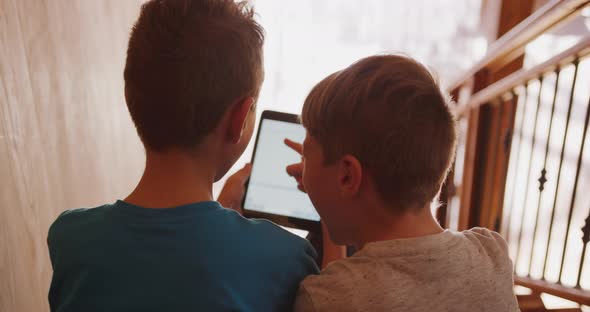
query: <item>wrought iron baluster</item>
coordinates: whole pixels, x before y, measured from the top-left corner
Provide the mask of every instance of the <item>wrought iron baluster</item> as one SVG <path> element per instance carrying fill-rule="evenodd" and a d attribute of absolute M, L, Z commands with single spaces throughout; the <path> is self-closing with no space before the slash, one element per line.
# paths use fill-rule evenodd
<path fill-rule="evenodd" d="M 563 141 L 562 146 L 560 153 L 560 159 L 558 167 L 556 182 L 556 187 L 552 210 L 548 235 L 548 247 L 546 251 L 545 256 L 543 267 L 543 273 L 542 278 L 545 278 L 545 274 L 547 266 L 549 253 L 549 249 L 552 236 L 555 217 L 557 206 L 562 169 L 563 161 L 565 153 L 565 144 L 568 138 L 569 126 L 574 97 L 573 99 L 576 84 L 579 64 L 579 59 L 575 59 L 572 64 L 575 66 L 574 73 L 574 77 L 571 90 L 566 118 L 565 128 Z M 563 263 L 560 265 L 563 266 Z M 559 80 L 557 83 L 559 84 Z"/>
<path fill-rule="evenodd" d="M 542 199 L 544 192 L 544 186 L 547 181 L 546 174 L 547 163 L 549 152 L 554 116 L 557 95 L 560 70 L 559 71 L 559 67 L 555 72 L 556 75 L 554 91 L 551 107 L 551 112 L 548 131 L 546 144 L 545 147 L 545 152 L 543 166 L 539 180 L 539 189 L 540 193 L 539 194 L 537 206 L 536 217 L 534 223 L 533 235 L 529 265 L 529 275 L 531 271 L 535 248 L 535 243 L 537 236 L 538 225 L 540 216 L 541 204 Z M 542 90 L 540 90 L 539 95 L 540 100 Z M 547 248 L 549 248 L 549 243 L 547 243 Z"/>
<path fill-rule="evenodd" d="M 585 224 L 582 230 L 583 235 L 582 236 L 583 248 L 580 260 L 580 263 L 577 280 L 576 287 L 581 288 L 580 282 L 581 282 L 582 271 L 585 259 L 586 259 L 586 254 L 587 246 L 590 241 L 590 210 L 587 217 L 585 220 Z M 590 119 L 590 97 L 589 99 L 583 133 L 581 152 L 584 148 L 584 143 L 586 140 Z M 579 156 L 582 158 L 582 155 Z"/>
<path fill-rule="evenodd" d="M 568 243 L 569 233 L 572 221 L 573 215 L 573 211 L 575 206 L 575 202 L 577 194 L 577 189 L 582 165 L 584 149 L 590 116 L 590 100 L 589 102 L 585 119 L 584 127 L 583 131 L 582 140 L 579 151 L 573 190 L 570 204 L 565 235 L 565 239 L 563 251 L 562 253 L 561 264 L 559 275 L 559 282 L 561 282 L 564 264 Z"/>
<path fill-rule="evenodd" d="M 582 152 L 580 152 L 580 156 L 578 159 L 578 166 L 576 170 L 576 176 L 574 179 L 574 189 L 572 193 L 572 197 L 568 214 L 567 221 L 567 225 L 565 229 L 565 241 L 563 247 L 563 251 L 561 255 L 561 262 L 560 262 L 558 283 L 561 283 L 561 279 L 563 274 L 563 267 L 565 259 L 565 254 L 567 251 L 567 247 L 569 240 L 569 234 L 570 228 L 572 224 L 572 213 L 573 213 L 576 196 L 576 192 L 578 188 L 578 180 L 580 173 L 581 164 L 582 158 Z M 574 94 L 576 89 L 576 85 L 578 78 L 578 72 L 580 68 L 580 60 L 576 59 L 574 63 L 576 67 L 574 74 L 574 80 L 570 94 L 570 105 L 568 113 L 568 119 L 569 119 L 574 101 Z M 563 144 L 564 148 L 567 141 L 567 134 L 564 138 Z M 566 125 L 566 135 L 568 128 Z M 581 144 L 582 147 L 585 144 Z"/>
<path fill-rule="evenodd" d="M 584 261 L 586 258 L 586 253 L 588 244 L 590 240 L 590 211 L 588 216 L 585 220 L 585 225 L 582 229 L 583 236 L 582 238 L 583 244 L 583 248 L 581 256 L 580 263 L 577 280 L 576 286 L 577 288 L 581 288 L 581 283 L 580 285 L 581 280 L 583 265 L 584 265 Z"/>
<path fill-rule="evenodd" d="M 527 172 L 525 186 L 525 190 L 523 208 L 523 213 L 519 230 L 518 239 L 518 243 L 517 254 L 515 260 L 515 265 L 519 261 L 522 249 L 522 242 L 523 236 L 522 234 L 525 222 L 525 216 L 528 199 L 529 194 L 528 189 L 531 173 L 531 168 L 535 149 L 536 141 L 536 133 L 540 108 L 540 103 L 539 101 L 540 97 L 540 93 L 543 87 L 543 76 L 540 76 L 539 79 L 540 84 L 539 91 L 539 96 L 537 99 L 537 106 L 534 120 L 532 141 L 531 144 L 531 152 L 529 157 L 529 161 L 527 167 Z M 530 271 L 526 274 L 529 275 Z"/>

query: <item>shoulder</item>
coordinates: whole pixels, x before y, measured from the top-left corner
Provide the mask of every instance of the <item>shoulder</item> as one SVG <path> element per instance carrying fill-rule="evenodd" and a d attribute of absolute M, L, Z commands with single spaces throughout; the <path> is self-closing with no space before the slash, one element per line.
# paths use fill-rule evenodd
<path fill-rule="evenodd" d="M 83 208 L 69 209 L 62 212 L 56 219 L 53 223 L 51 227 L 57 226 L 57 227 L 79 222 L 87 222 L 98 217 L 104 213 L 111 205 L 104 205 L 100 206 L 91 208 Z"/>
<path fill-rule="evenodd" d="M 509 257 L 508 245 L 504 238 L 498 233 L 485 228 L 476 227 L 462 232 L 461 233 L 470 243 L 472 247 L 477 249 L 481 253 L 483 253 L 497 265 L 508 265 L 512 268 L 512 263 Z"/>
<path fill-rule="evenodd" d="M 260 237 L 262 237 L 267 245 L 264 250 L 274 254 L 282 259 L 290 259 L 291 261 L 304 263 L 313 273 L 317 273 L 319 271 L 315 262 L 317 258 L 317 253 L 308 240 L 298 236 L 267 220 L 250 220 L 254 225 L 258 227 Z"/>
<path fill-rule="evenodd" d="M 351 257 L 332 262 L 322 270 L 320 275 L 310 276 L 303 281 L 302 286 L 305 286 L 307 290 L 312 292 L 319 291 L 327 286 L 337 289 L 344 290 L 351 287 L 363 278 L 366 274 L 365 267 L 375 265 L 374 261 L 370 259 L 358 257 Z"/>
<path fill-rule="evenodd" d="M 96 222 L 96 220 L 101 219 L 104 212 L 111 205 L 105 205 L 93 208 L 81 208 L 65 210 L 65 211 L 61 213 L 51 225 L 48 232 L 48 243 L 50 244 L 60 240 L 82 229 L 86 229 L 92 223 Z"/>
<path fill-rule="evenodd" d="M 229 211 L 240 225 L 242 232 L 254 237 L 256 239 L 264 240 L 265 244 L 266 244 L 275 251 L 279 251 L 285 253 L 299 253 L 303 252 L 312 256 L 315 258 L 317 254 L 315 250 L 307 240 L 292 233 L 284 229 L 278 225 L 268 220 L 262 219 L 251 219 L 245 218 L 238 214 L 232 211 Z"/>
<path fill-rule="evenodd" d="M 307 240 L 288 231 L 276 224 L 268 220 L 260 219 L 250 219 L 249 221 L 254 228 L 255 226 L 261 235 L 269 235 L 269 238 L 277 243 L 282 245 L 295 246 L 299 248 L 306 248 L 311 246 Z"/>
<path fill-rule="evenodd" d="M 461 232 L 464 236 L 474 244 L 481 245 L 485 248 L 500 252 L 504 254 L 508 254 L 508 247 L 507 243 L 502 236 L 498 233 L 485 228 L 477 227 Z"/>
<path fill-rule="evenodd" d="M 372 283 L 367 279 L 371 275 L 367 267 L 376 264 L 369 260 L 371 259 L 352 257 L 333 262 L 321 271 L 320 275 L 311 275 L 305 278 L 301 284 L 297 295 L 295 311 L 327 311 L 345 309 L 353 304 L 352 300 L 357 297 L 359 292 L 365 292 L 365 287 L 373 287 Z"/>
<path fill-rule="evenodd" d="M 314 272 L 318 271 L 315 261 L 317 257 L 317 253 L 310 243 L 305 239 L 293 234 L 274 223 L 268 220 L 262 219 L 250 219 L 244 217 L 232 210 L 224 208 L 222 213 L 224 214 L 221 226 L 232 228 L 230 232 L 246 245 L 250 250 L 249 254 L 258 255 L 258 260 L 263 259 L 270 261 L 281 259 L 280 263 L 291 265 L 295 263 L 303 264 Z M 313 262 L 313 268 L 309 266 Z"/>

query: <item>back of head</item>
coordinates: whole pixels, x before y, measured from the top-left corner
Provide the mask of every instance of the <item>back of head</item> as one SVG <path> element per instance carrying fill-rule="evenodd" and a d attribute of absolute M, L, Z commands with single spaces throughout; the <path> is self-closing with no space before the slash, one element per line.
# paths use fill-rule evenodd
<path fill-rule="evenodd" d="M 330 164 L 346 154 L 355 156 L 372 178 L 378 195 L 386 203 L 396 209 L 395 213 L 401 213 L 422 208 L 436 196 L 446 176 L 453 159 L 456 143 L 456 132 L 455 119 L 449 110 L 447 96 L 442 92 L 433 76 L 423 65 L 408 57 L 396 55 L 378 55 L 363 59 L 343 70 L 330 75 L 313 88 L 305 102 L 302 115 L 302 122 L 309 132 L 322 146 L 326 164 Z"/>
<path fill-rule="evenodd" d="M 263 79 L 262 57 L 263 29 L 253 20 L 253 12 L 243 3 L 236 3 L 232 0 L 151 0 L 143 5 L 140 16 L 132 30 L 127 53 L 127 60 L 124 74 L 126 102 L 139 135 L 148 150 L 165 151 L 171 149 L 192 150 L 213 130 L 232 103 L 249 96 L 256 97 Z"/>

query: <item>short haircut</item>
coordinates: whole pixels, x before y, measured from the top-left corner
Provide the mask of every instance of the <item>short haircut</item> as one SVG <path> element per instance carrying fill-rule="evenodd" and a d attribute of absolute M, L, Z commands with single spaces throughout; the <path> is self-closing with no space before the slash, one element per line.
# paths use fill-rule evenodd
<path fill-rule="evenodd" d="M 454 158 L 457 138 L 456 121 L 448 106 L 449 98 L 440 88 L 436 80 L 427 68 L 409 57 L 397 55 L 378 55 L 365 58 L 340 71 L 329 76 L 314 87 L 304 102 L 301 122 L 322 147 L 326 164 L 332 164 L 346 154 L 354 155 L 373 179 L 377 192 L 383 201 L 396 207 L 397 213 L 420 209 L 436 197 Z"/>
<path fill-rule="evenodd" d="M 236 3 L 232 0 L 152 0 L 143 4 L 140 15 L 131 32 L 124 75 L 125 83 L 125 94 L 128 108 L 139 135 L 146 148 L 155 151 L 164 151 L 172 149 L 193 150 L 216 127 L 231 104 L 250 96 L 257 97 L 263 78 L 263 63 L 262 47 L 264 39 L 263 28 L 254 20 L 253 11 L 245 2 Z"/>

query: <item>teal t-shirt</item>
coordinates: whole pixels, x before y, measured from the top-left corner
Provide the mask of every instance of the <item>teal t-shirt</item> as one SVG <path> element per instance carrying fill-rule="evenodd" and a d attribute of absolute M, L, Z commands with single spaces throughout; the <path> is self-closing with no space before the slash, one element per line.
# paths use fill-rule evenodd
<path fill-rule="evenodd" d="M 247 219 L 215 202 L 204 202 L 163 209 L 148 209 L 119 201 L 96 208 L 69 210 L 60 215 L 49 230 L 48 245 L 54 273 L 49 294 L 50 311 L 68 312 L 77 311 L 290 311 L 299 283 L 308 275 L 317 273 L 318 269 L 314 260 L 316 253 L 307 241 L 284 230 L 269 221 Z"/>

